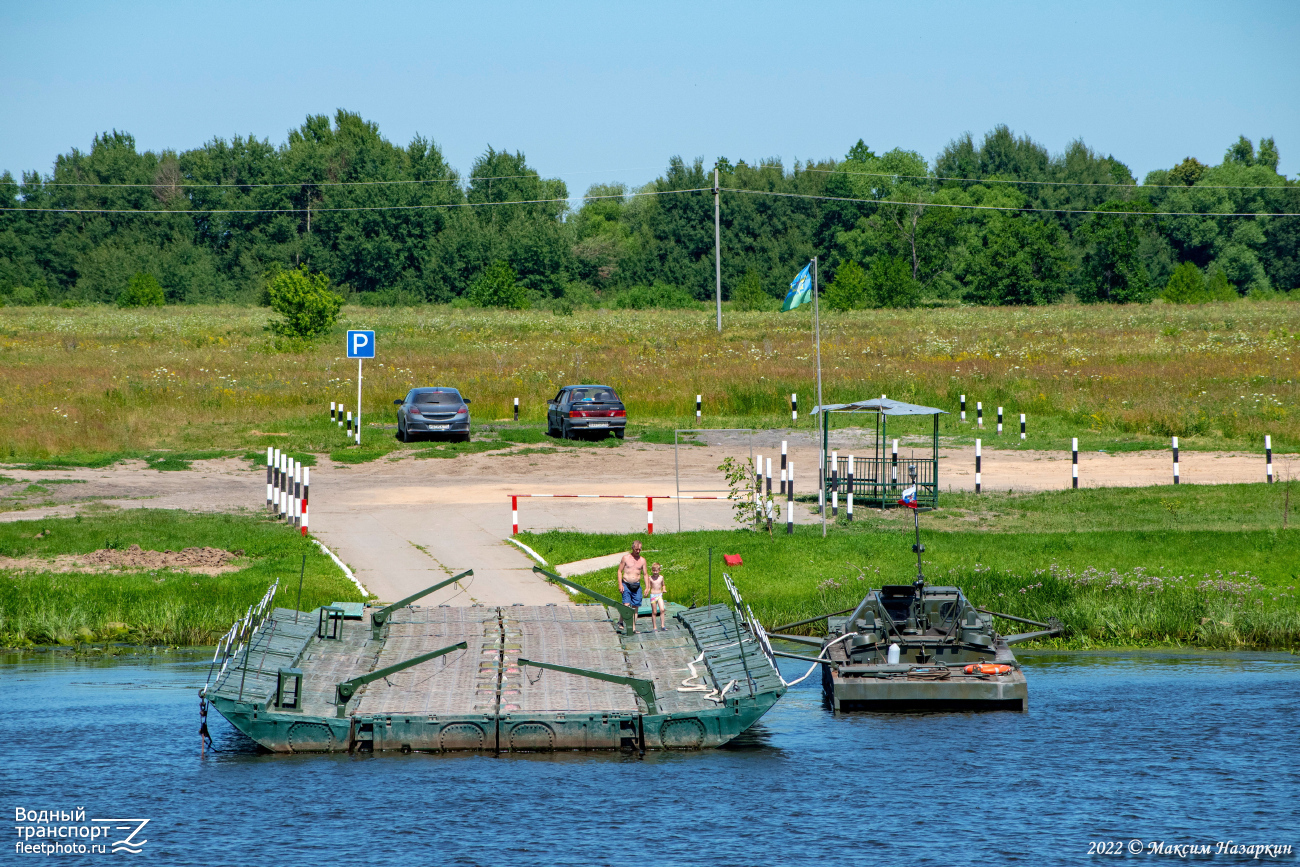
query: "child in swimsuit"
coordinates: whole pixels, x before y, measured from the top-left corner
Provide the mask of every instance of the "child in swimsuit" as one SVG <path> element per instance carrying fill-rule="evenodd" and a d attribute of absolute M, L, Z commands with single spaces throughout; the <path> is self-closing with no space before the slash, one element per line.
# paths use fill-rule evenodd
<path fill-rule="evenodd" d="M 659 620 L 657 631 L 666 631 L 666 604 L 664 600 L 665 584 L 665 578 L 661 573 L 662 565 L 657 563 L 652 565 L 652 572 L 648 579 L 648 590 L 650 601 L 652 624 L 652 631 L 656 631 L 655 618 L 657 613 Z"/>

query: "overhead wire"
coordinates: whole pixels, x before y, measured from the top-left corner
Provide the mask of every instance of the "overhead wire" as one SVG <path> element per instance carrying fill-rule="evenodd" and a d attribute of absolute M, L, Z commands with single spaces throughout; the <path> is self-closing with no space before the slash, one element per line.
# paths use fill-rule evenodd
<path fill-rule="evenodd" d="M 548 198 L 542 199 L 505 201 L 501 202 L 470 202 L 427 204 L 336 207 L 311 207 L 260 209 L 193 209 L 169 210 L 73 208 L 0 208 L 0 213 L 72 213 L 103 214 L 171 214 L 180 215 L 203 214 L 298 214 L 309 210 L 313 213 L 409 210 L 417 210 L 516 205 L 568 203 L 568 198 Z M 712 192 L 711 187 L 675 190 L 648 191 L 635 194 L 654 196 L 696 192 Z M 623 199 L 625 195 L 584 196 L 584 200 Z"/>
<path fill-rule="evenodd" d="M 974 210 L 988 210 L 1008 212 L 1040 212 L 1060 214 L 1142 216 L 1240 217 L 1277 216 L 1300 216 L 1300 213 L 1282 212 L 1242 212 L 1226 213 L 1221 212 L 1129 211 L 1112 211 L 1092 209 L 1050 208 L 979 205 L 855 198 L 732 188 L 719 188 L 724 192 L 780 197 L 886 205 L 897 205 L 926 208 L 940 208 Z"/>
<path fill-rule="evenodd" d="M 720 192 L 813 200 L 846 202 L 870 205 L 892 205 L 928 208 L 1078 215 L 1218 217 L 1300 216 L 1297 212 L 1206 212 L 1164 211 L 1112 211 L 1096 209 L 1025 207 L 904 201 L 885 199 L 873 199 L 720 187 Z M 0 213 L 145 214 L 205 215 L 226 214 L 299 214 L 309 210 L 314 213 L 385 211 L 406 211 L 515 205 L 568 203 L 567 197 L 497 202 L 468 202 L 427 204 L 330 207 L 198 209 L 164 210 L 90 208 L 0 208 Z M 632 196 L 661 196 L 692 193 L 712 192 L 712 187 L 637 192 Z M 621 194 L 582 197 L 584 201 L 629 198 Z"/>

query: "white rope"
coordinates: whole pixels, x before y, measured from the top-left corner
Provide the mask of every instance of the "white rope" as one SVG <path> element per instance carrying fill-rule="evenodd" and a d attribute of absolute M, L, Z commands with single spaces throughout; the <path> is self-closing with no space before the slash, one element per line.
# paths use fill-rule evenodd
<path fill-rule="evenodd" d="M 792 681 L 786 681 L 782 678 L 783 684 L 788 687 L 796 685 L 804 680 L 824 663 L 815 662 L 804 675 Z M 856 632 L 847 632 L 846 634 L 832 641 L 824 646 L 819 654 L 816 658 L 821 659 L 832 646 L 848 638 L 857 634 Z"/>

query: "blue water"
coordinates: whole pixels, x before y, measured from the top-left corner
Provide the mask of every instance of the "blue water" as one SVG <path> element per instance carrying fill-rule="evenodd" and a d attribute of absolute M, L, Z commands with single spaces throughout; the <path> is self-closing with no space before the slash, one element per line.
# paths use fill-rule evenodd
<path fill-rule="evenodd" d="M 149 818 L 142 855 L 98 856 L 210 867 L 229 864 L 591 865 L 595 864 L 832 865 L 1077 864 L 1114 860 L 1088 854 L 1090 840 L 1300 844 L 1300 658 L 1283 654 L 1192 655 L 1172 653 L 1024 654 L 1031 694 L 1029 713 L 833 717 L 822 708 L 815 676 L 790 692 L 740 744 L 696 754 L 479 756 L 285 756 L 260 753 L 214 713 L 212 726 L 219 752 L 200 759 L 196 691 L 205 679 L 206 661 L 186 652 L 97 661 L 46 653 L 0 658 L 0 810 L 86 807 L 88 814 Z M 4 863 L 86 861 L 90 856 L 15 856 L 5 848 Z M 1137 861 L 1182 860 L 1142 854 Z"/>

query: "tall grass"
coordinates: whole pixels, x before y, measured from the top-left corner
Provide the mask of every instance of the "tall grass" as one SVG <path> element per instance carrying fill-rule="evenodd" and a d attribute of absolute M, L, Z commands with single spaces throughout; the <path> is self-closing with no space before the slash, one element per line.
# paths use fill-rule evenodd
<path fill-rule="evenodd" d="M 808 313 L 727 312 L 722 335 L 703 311 L 581 311 L 572 315 L 442 308 L 347 309 L 338 334 L 300 353 L 273 352 L 262 308 L 174 307 L 148 310 L 0 308 L 0 404 L 7 423 L 0 427 L 0 460 L 92 456 L 152 449 L 245 448 L 271 444 L 303 451 L 327 451 L 342 438 L 320 421 L 330 401 L 355 402 L 357 367 L 343 356 L 343 327 L 368 327 L 377 330 L 378 358 L 365 366 L 364 414 L 368 421 L 393 421 L 391 401 L 416 384 L 455 384 L 472 397 L 477 420 L 508 417 L 513 397 L 521 397 L 521 418 L 538 425 L 544 419 L 544 401 L 567 382 L 601 380 L 619 388 L 634 420 L 694 427 L 693 395 L 703 393 L 706 424 L 716 427 L 787 424 L 789 393 L 799 392 L 803 408 L 814 402 L 814 371 Z M 825 399 L 834 402 L 880 394 L 954 410 L 959 393 L 984 402 L 988 419 L 997 406 L 1031 415 L 1032 444 L 1095 434 L 1101 440 L 1156 442 L 1178 434 L 1184 447 L 1259 446 L 1268 432 L 1277 451 L 1300 449 L 1300 426 L 1294 408 L 1300 395 L 1300 308 L 1286 301 L 1188 306 L 993 308 L 853 312 L 824 316 L 822 339 Z M 970 434 L 951 415 L 943 419 L 943 434 Z"/>

